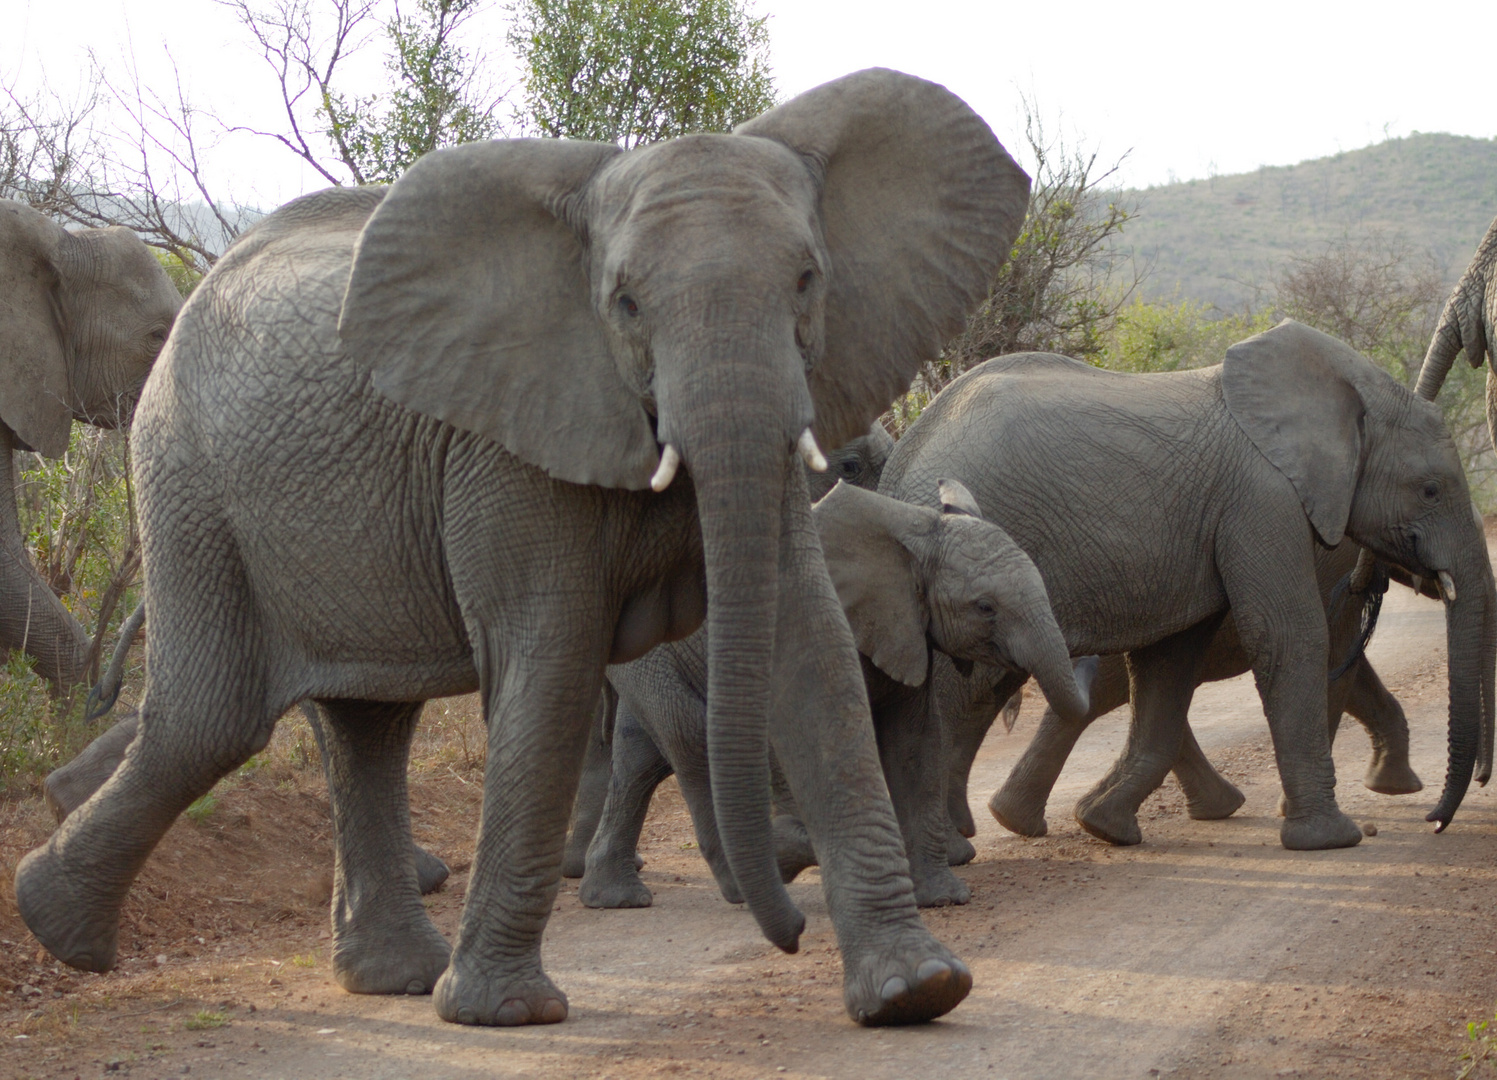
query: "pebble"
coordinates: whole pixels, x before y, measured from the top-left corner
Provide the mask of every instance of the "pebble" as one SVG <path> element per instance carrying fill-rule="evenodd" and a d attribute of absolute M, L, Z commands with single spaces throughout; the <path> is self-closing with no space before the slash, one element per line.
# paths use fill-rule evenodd
<path fill-rule="evenodd" d="M 1372 837 L 1378 835 L 1378 828 L 1376 824 L 1372 822 L 1363 822 L 1361 825 L 1361 830 L 1365 836 Z"/>

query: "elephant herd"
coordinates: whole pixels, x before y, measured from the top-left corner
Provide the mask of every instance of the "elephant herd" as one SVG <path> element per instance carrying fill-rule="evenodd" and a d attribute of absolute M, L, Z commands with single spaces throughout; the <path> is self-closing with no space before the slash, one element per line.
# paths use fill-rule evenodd
<path fill-rule="evenodd" d="M 921 1022 L 949 1012 L 971 990 L 971 971 L 923 924 L 917 908 L 970 898 L 951 865 L 972 858 L 966 773 L 999 708 L 1033 675 L 1050 704 L 1038 733 L 989 808 L 1012 831 L 1042 835 L 1048 794 L 1084 726 L 1132 698 L 1125 751 L 1075 810 L 1082 827 L 1109 843 L 1139 843 L 1138 806 L 1174 770 L 1193 818 L 1227 817 L 1243 799 L 1200 753 L 1186 717 L 1199 682 L 1254 671 L 1284 789 L 1282 844 L 1305 851 L 1355 845 L 1363 834 L 1337 806 L 1329 744 L 1344 711 L 1372 734 L 1374 791 L 1415 792 L 1404 714 L 1361 652 L 1390 577 L 1444 599 L 1449 650 L 1450 762 L 1434 821 L 1448 826 L 1470 784 L 1491 776 L 1497 589 L 1458 454 L 1432 399 L 1457 350 L 1479 364 L 1497 327 L 1497 223 L 1448 305 L 1415 394 L 1336 339 L 1290 321 L 1231 347 L 1216 368 L 1125 376 L 1050 354 L 1002 355 L 972 369 L 934 398 L 897 444 L 874 422 L 981 302 L 1023 225 L 1030 182 L 978 115 L 940 85 L 875 68 L 815 88 L 724 135 L 692 135 L 632 150 L 568 140 L 500 140 L 430 153 L 388 188 L 332 189 L 288 203 L 238 238 L 181 309 L 163 272 L 130 234 L 65 232 L 17 204 L 0 203 L 0 360 L 10 372 L 0 428 L 10 447 L 60 454 L 72 418 L 131 428 L 146 585 L 149 672 L 141 709 L 47 781 L 61 826 L 16 869 L 16 904 L 40 944 L 65 963 L 99 973 L 114 966 L 121 903 L 150 852 L 182 810 L 263 747 L 288 707 L 309 707 L 322 750 L 335 829 L 332 971 L 352 993 L 431 994 L 440 1017 L 469 1025 L 563 1021 L 568 1000 L 541 967 L 540 941 L 563 874 L 582 877 L 582 901 L 604 908 L 650 904 L 634 852 L 652 790 L 674 771 L 723 897 L 745 904 L 770 942 L 793 953 L 805 922 L 783 883 L 818 863 L 842 957 L 846 1011 L 863 1025 Z M 420 899 L 447 871 L 412 842 L 405 780 L 411 736 L 427 698 L 478 691 L 489 735 L 481 823 L 456 942 L 436 931 Z M 1 493 L 0 642 L 36 651 L 72 633 L 23 552 L 11 493 Z M 77 287 L 74 263 L 106 278 Z"/>

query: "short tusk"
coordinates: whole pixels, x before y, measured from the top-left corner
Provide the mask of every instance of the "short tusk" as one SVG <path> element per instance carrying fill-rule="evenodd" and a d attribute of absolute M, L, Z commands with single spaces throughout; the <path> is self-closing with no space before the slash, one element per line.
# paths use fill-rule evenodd
<path fill-rule="evenodd" d="M 827 461 L 817 445 L 809 426 L 803 433 L 797 444 L 797 450 L 807 466 L 813 471 L 818 473 L 825 472 L 828 465 Z"/>
<path fill-rule="evenodd" d="M 1456 588 L 1452 577 L 1447 571 L 1441 570 L 1438 574 L 1438 580 L 1445 599 L 1447 603 L 1455 603 L 1457 595 Z"/>
<path fill-rule="evenodd" d="M 1417 594 L 1422 594 L 1422 591 L 1424 579 L 1420 576 L 1416 575 L 1412 575 L 1412 585 L 1413 591 Z"/>
<path fill-rule="evenodd" d="M 663 448 L 659 465 L 650 482 L 651 489 L 658 493 L 666 490 L 673 480 L 681 459 L 679 453 L 673 445 L 667 443 Z"/>

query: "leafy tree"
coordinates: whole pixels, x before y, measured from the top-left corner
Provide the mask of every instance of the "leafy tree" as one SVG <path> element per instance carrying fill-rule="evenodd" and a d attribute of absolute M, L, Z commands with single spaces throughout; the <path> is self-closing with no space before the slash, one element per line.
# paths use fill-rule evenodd
<path fill-rule="evenodd" d="M 726 130 L 774 105 L 775 97 L 769 72 L 766 18 L 750 16 L 745 0 L 515 0 L 508 41 L 522 62 L 526 127 L 543 135 L 619 143 L 626 148 L 693 132 Z"/>
<path fill-rule="evenodd" d="M 1150 302 L 1136 297 L 1119 310 L 1095 360 L 1102 368 L 1135 373 L 1183 370 L 1220 363 L 1228 346 L 1271 327 L 1276 320 L 1268 307 L 1224 316 L 1200 301 L 1185 299 L 1169 302 Z"/>

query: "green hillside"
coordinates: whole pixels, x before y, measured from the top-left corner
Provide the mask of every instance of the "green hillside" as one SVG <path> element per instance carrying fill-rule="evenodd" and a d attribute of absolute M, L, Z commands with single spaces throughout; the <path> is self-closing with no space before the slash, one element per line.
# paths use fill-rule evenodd
<path fill-rule="evenodd" d="M 1123 197 L 1136 200 L 1141 212 L 1124 230 L 1120 249 L 1152 268 L 1143 288 L 1146 297 L 1165 298 L 1178 294 L 1234 311 L 1253 298 L 1252 283 L 1264 284 L 1291 255 L 1319 253 L 1326 243 L 1373 228 L 1403 239 L 1413 251 L 1431 251 L 1454 282 L 1497 213 L 1497 140 L 1437 134 L 1416 134 L 1364 148 L 1285 167 L 1262 167 L 1251 173 L 1202 179 L 1125 192 Z"/>

